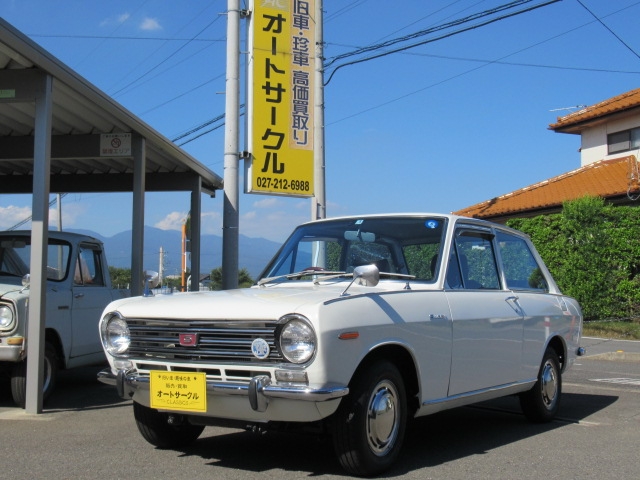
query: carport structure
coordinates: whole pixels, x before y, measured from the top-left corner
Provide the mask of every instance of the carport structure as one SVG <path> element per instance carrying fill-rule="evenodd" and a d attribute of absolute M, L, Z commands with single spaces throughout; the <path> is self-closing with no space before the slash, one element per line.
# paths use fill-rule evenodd
<path fill-rule="evenodd" d="M 148 191 L 191 191 L 191 232 L 192 278 L 200 278 L 200 227 L 201 199 L 203 194 L 213 195 L 224 186 L 222 179 L 192 157 L 0 18 L 0 194 L 18 193 L 33 194 L 31 280 L 28 338 L 28 357 L 36 360 L 27 363 L 26 413 L 40 413 L 42 409 L 41 381 L 44 338 L 46 250 L 50 193 L 132 192 L 133 205 L 132 226 L 132 295 L 140 294 L 143 288 L 144 194 Z"/>

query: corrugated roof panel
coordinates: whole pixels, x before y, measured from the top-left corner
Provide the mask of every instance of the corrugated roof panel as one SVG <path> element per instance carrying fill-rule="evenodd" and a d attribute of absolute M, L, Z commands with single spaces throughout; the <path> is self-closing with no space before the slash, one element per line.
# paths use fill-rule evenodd
<path fill-rule="evenodd" d="M 562 117 L 558 117 L 556 123 L 548 125 L 550 129 L 559 130 L 569 127 L 604 116 L 640 106 L 640 88 L 639 88 L 608 99 L 578 111 L 572 113 Z"/>
<path fill-rule="evenodd" d="M 0 18 L 0 77 L 4 70 L 23 70 L 29 68 L 37 69 L 53 77 L 52 108 L 52 133 L 57 136 L 68 135 L 114 133 L 134 133 L 145 138 L 146 173 L 171 172 L 185 172 L 201 178 L 203 190 L 211 191 L 222 188 L 224 180 L 201 163 L 87 81 Z M 35 107 L 33 102 L 17 103 L 0 103 L 0 137 L 32 136 L 35 122 Z M 121 159 L 99 157 L 51 159 L 52 172 L 103 172 L 132 173 L 132 163 L 131 158 Z M 33 159 L 19 159 L 9 158 L 12 153 L 0 161 L 0 175 L 31 175 L 33 168 Z M 9 139 L 5 144 L 17 149 L 16 143 Z M 163 187 L 172 188 L 172 181 L 164 181 Z"/>
<path fill-rule="evenodd" d="M 459 215 L 482 218 L 496 217 L 518 212 L 547 209 L 561 206 L 563 202 L 583 197 L 588 195 L 606 198 L 624 195 L 630 190 L 635 192 L 640 190 L 637 179 L 632 179 L 632 173 L 637 165 L 637 158 L 632 155 L 610 160 L 602 160 L 544 181 L 458 211 L 454 213 Z"/>

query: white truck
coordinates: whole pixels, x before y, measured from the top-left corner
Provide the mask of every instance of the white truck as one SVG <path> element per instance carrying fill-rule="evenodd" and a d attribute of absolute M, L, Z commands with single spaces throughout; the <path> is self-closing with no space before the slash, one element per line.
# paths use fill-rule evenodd
<path fill-rule="evenodd" d="M 127 290 L 112 289 L 102 241 L 92 237 L 73 233 L 50 231 L 48 235 L 46 303 L 45 366 L 43 393 L 45 400 L 55 387 L 58 370 L 106 362 L 97 327 L 102 309 L 112 301 L 129 295 Z M 26 386 L 27 323 L 29 300 L 29 278 L 31 251 L 31 231 L 6 231 L 0 233 L 0 372 L 10 374 L 12 398 L 18 406 L 24 407 Z"/>

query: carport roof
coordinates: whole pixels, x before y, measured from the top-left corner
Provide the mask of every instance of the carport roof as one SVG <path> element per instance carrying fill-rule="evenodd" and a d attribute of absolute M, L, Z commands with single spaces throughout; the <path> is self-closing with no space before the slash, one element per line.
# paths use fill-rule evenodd
<path fill-rule="evenodd" d="M 106 134 L 129 134 L 145 138 L 146 160 L 146 191 L 191 191 L 194 179 L 200 178 L 203 191 L 213 195 L 214 191 L 223 187 L 222 179 L 198 161 L 28 38 L 0 17 L 0 193 L 32 193 L 35 104 L 31 102 L 15 102 L 19 92 L 32 73 L 41 72 L 53 77 L 52 103 L 51 192 L 133 191 L 133 160 L 131 156 L 109 156 L 99 147 Z"/>

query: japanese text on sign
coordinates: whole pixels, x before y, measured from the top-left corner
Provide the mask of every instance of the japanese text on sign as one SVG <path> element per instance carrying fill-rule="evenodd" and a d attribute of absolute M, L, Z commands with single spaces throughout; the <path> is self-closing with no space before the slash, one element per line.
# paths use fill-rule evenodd
<path fill-rule="evenodd" d="M 206 373 L 182 372 L 152 371 L 150 374 L 150 408 L 169 410 L 185 411 L 206 412 Z"/>
<path fill-rule="evenodd" d="M 268 193 L 297 196 L 313 196 L 313 81 L 315 38 L 315 27 L 312 17 L 316 0 L 255 0 L 252 18 L 252 70 L 251 105 L 249 123 L 251 157 L 247 177 L 247 192 Z"/>
<path fill-rule="evenodd" d="M 132 156 L 131 139 L 131 133 L 115 133 L 111 134 L 100 134 L 100 156 Z"/>

